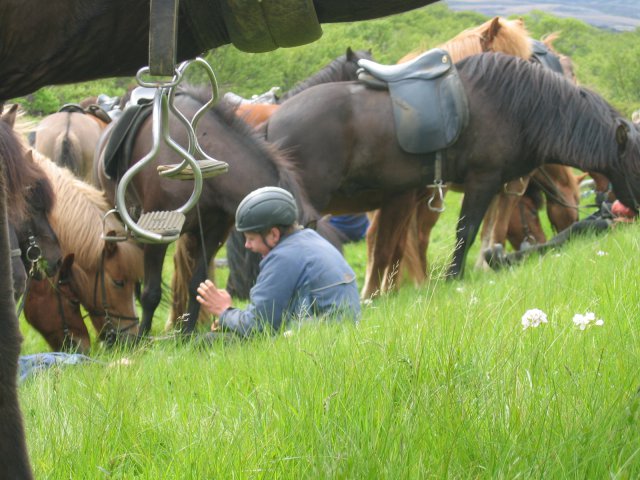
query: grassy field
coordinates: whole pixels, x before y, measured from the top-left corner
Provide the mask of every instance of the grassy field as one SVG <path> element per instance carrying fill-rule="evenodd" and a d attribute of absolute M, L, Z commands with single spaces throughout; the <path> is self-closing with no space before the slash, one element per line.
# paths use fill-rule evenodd
<path fill-rule="evenodd" d="M 141 479 L 268 478 L 636 478 L 640 477 L 640 372 L 640 340 L 636 328 L 640 312 L 637 257 L 640 251 L 638 226 L 627 224 L 603 236 L 577 239 L 562 249 L 500 273 L 469 270 L 464 281 L 444 282 L 441 277 L 453 244 L 458 197 L 450 195 L 448 212 L 437 226 L 430 255 L 433 281 L 421 287 L 403 286 L 400 291 L 365 306 L 361 324 L 308 324 L 286 336 L 215 345 L 209 348 L 163 342 L 117 353 L 94 348 L 96 363 L 50 369 L 26 381 L 20 389 L 31 458 L 37 478 L 137 478 Z M 536 328 L 523 328 L 521 316 L 534 307 L 545 312 L 549 321 Z M 364 244 L 349 245 L 345 253 L 363 281 Z M 46 350 L 43 342 L 23 323 L 25 353 Z M 589 311 L 605 323 L 580 330 L 571 319 Z M 160 333 L 166 310 L 157 314 L 153 332 Z"/>

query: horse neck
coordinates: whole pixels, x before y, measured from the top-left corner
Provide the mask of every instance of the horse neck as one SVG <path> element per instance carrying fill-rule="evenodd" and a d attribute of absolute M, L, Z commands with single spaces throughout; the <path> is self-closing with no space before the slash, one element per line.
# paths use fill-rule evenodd
<path fill-rule="evenodd" d="M 346 61 L 346 57 L 339 57 L 324 67 L 319 71 L 301 82 L 298 83 L 282 95 L 278 101 L 280 103 L 313 86 L 326 83 L 341 81 L 352 80 L 352 78 L 347 78 L 342 67 Z"/>

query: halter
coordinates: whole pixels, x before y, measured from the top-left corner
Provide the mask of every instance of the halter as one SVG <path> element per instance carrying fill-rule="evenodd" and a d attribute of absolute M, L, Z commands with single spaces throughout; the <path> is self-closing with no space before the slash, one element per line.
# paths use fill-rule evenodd
<path fill-rule="evenodd" d="M 109 310 L 110 307 L 107 300 L 104 263 L 105 259 L 105 252 L 103 249 L 100 267 L 96 273 L 94 285 L 94 289 L 93 304 L 96 305 L 98 300 L 98 282 L 100 282 L 100 288 L 102 304 L 102 310 L 87 310 L 90 316 L 97 317 L 104 317 L 105 323 L 100 332 L 100 335 L 104 335 L 104 340 L 109 346 L 113 346 L 117 340 L 119 335 L 124 334 L 130 335 L 126 332 L 139 324 L 139 316 L 114 315 Z M 118 324 L 124 320 L 132 323 L 124 328 L 117 328 L 111 319 L 117 320 Z"/>
<path fill-rule="evenodd" d="M 23 295 L 17 310 L 17 316 L 20 317 L 24 308 L 24 304 L 29 291 L 30 280 L 31 278 L 40 279 L 37 274 L 41 271 L 38 268 L 38 263 L 42 256 L 42 249 L 37 243 L 35 236 L 30 229 L 28 232 L 28 239 L 29 245 L 25 253 L 25 259 L 31 262 L 31 267 L 28 272 L 28 277 Z M 19 257 L 23 254 L 21 248 L 11 250 L 11 257 Z"/>

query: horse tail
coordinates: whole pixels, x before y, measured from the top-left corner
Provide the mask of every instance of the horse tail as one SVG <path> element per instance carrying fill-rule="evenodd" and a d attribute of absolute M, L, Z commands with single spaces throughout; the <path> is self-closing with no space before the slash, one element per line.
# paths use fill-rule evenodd
<path fill-rule="evenodd" d="M 343 246 L 348 240 L 347 236 L 338 229 L 332 224 L 330 222 L 327 217 L 323 217 L 319 219 L 316 225 L 316 231 L 324 238 L 336 248 L 339 252 L 343 253 Z"/>
<path fill-rule="evenodd" d="M 190 234 L 184 234 L 175 242 L 174 265 L 174 272 L 172 276 L 170 291 L 174 293 L 169 313 L 165 327 L 165 331 L 172 330 L 175 326 L 176 320 L 187 311 L 189 296 L 189 286 L 196 263 L 191 252 L 197 241 L 196 237 Z M 209 316 L 204 309 L 200 309 L 198 323 L 206 323 Z"/>
<path fill-rule="evenodd" d="M 76 176 L 80 175 L 80 168 L 82 155 L 79 138 L 76 135 L 67 131 L 56 138 L 54 146 L 54 154 L 53 159 L 55 163 L 72 171 Z"/>
<path fill-rule="evenodd" d="M 255 283 L 259 271 L 260 255 L 244 248 L 245 241 L 243 234 L 232 229 L 227 239 L 226 246 L 227 258 L 229 273 L 226 289 L 234 298 L 245 300 L 249 298 L 250 290 Z"/>

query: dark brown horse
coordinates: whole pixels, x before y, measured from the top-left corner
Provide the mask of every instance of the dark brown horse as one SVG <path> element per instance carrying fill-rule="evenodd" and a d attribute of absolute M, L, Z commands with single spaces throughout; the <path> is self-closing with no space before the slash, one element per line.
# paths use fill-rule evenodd
<path fill-rule="evenodd" d="M 150 5 L 148 0 L 87 0 L 80 2 L 70 2 L 58 0 L 37 0 L 30 2 L 0 2 L 0 45 L 4 46 L 0 55 L 0 101 L 28 94 L 45 85 L 80 82 L 97 78 L 133 75 L 141 67 L 149 63 L 149 31 Z M 181 60 L 192 58 L 208 50 L 232 42 L 246 51 L 266 51 L 281 46 L 293 46 L 311 42 L 321 33 L 318 23 L 346 22 L 376 18 L 417 8 L 435 2 L 430 0 L 271 0 L 260 2 L 245 2 L 190 0 L 180 2 L 177 42 L 177 58 Z M 246 39 L 257 40 L 247 47 Z"/>
<path fill-rule="evenodd" d="M 469 123 L 456 142 L 443 152 L 442 178 L 445 182 L 461 186 L 465 194 L 457 229 L 457 242 L 448 275 L 454 277 L 462 275 L 468 248 L 475 238 L 481 221 L 492 198 L 506 181 L 515 179 L 546 163 L 557 163 L 603 173 L 611 180 L 614 190 L 622 202 L 637 209 L 640 196 L 640 133 L 596 93 L 576 86 L 556 74 L 517 58 L 488 52 L 462 61 L 457 64 L 469 105 Z M 303 92 L 282 105 L 266 124 L 267 139 L 288 151 L 299 165 L 311 202 L 321 211 L 352 212 L 381 208 L 381 221 L 402 225 L 402 219 L 385 217 L 385 208 L 406 200 L 406 192 L 432 182 L 434 178 L 434 154 L 409 154 L 401 150 L 397 142 L 388 91 L 370 89 L 358 83 L 345 82 L 317 86 Z"/>
<path fill-rule="evenodd" d="M 233 224 L 235 211 L 242 198 L 251 191 L 261 186 L 278 185 L 290 191 L 299 202 L 301 214 L 300 223 L 307 224 L 318 219 L 319 215 L 307 202 L 292 164 L 271 146 L 259 138 L 254 130 L 237 116 L 229 105 L 220 104 L 204 115 L 200 121 L 197 134 L 200 144 L 207 153 L 215 158 L 224 159 L 229 165 L 229 172 L 219 177 L 205 179 L 198 205 L 187 213 L 182 232 L 195 240 L 190 256 L 198 262 L 189 285 L 190 300 L 188 309 L 189 321 L 185 329 L 191 332 L 198 317 L 199 305 L 195 298 L 197 285 L 206 278 L 208 264 L 225 240 Z M 130 204 L 140 206 L 144 212 L 172 210 L 185 203 L 192 191 L 192 183 L 160 177 L 156 170 L 157 164 L 169 164 L 179 162 L 175 152 L 162 145 L 155 159 L 134 177 L 129 187 Z M 143 333 L 148 331 L 151 326 L 154 312 L 160 302 L 162 270 L 167 244 L 144 244 L 144 286 L 140 300 L 144 311 L 140 328 Z M 189 118 L 205 103 L 201 95 L 193 91 L 186 91 L 175 98 L 175 106 Z M 150 152 L 152 122 L 150 117 L 137 135 L 133 152 L 133 164 Z M 171 137 L 186 145 L 186 132 L 172 115 L 170 125 Z M 98 172 L 103 188 L 113 201 L 115 189 L 114 183 L 105 177 L 102 168 Z M 104 135 L 109 136 L 113 129 L 108 127 Z"/>
<path fill-rule="evenodd" d="M 12 163 L 21 162 L 23 158 L 21 154 L 19 141 L 8 124 L 0 121 L 0 359 L 0 426 L 0 461 L 3 471 L 3 476 L 10 478 L 31 479 L 32 474 L 28 456 L 22 417 L 19 405 L 17 386 L 18 361 L 22 339 L 18 326 L 12 284 L 8 232 L 8 199 L 13 197 L 24 211 L 26 206 L 20 192 L 8 192 L 7 176 L 11 174 L 7 166 Z M 12 210 L 16 206 L 11 205 Z"/>

